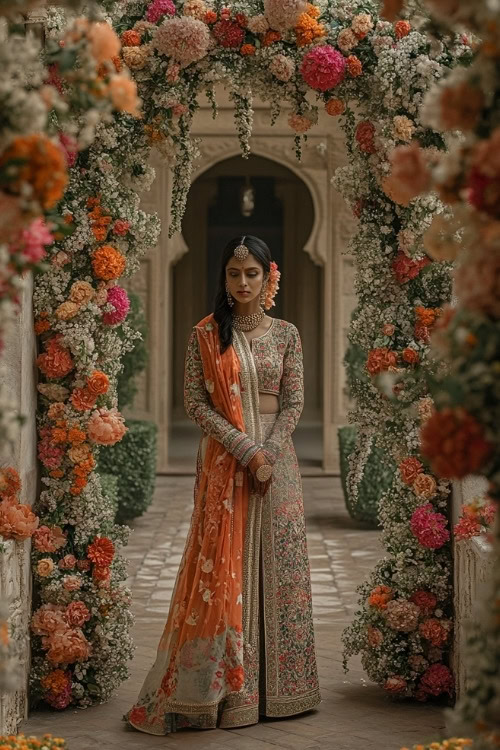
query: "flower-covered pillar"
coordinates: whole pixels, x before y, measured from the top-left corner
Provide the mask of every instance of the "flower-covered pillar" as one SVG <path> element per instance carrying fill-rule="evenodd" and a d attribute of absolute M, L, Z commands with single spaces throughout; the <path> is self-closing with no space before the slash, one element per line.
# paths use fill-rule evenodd
<path fill-rule="evenodd" d="M 37 475 L 36 456 L 36 438 L 34 420 L 29 420 L 21 431 L 14 420 L 7 418 L 18 414 L 33 415 L 36 407 L 35 371 L 32 365 L 35 351 L 35 342 L 31 301 L 32 284 L 27 282 L 22 293 L 19 314 L 12 322 L 6 332 L 0 373 L 2 408 L 5 424 L 10 424 L 8 435 L 11 441 L 4 443 L 0 459 L 0 467 L 15 466 L 18 470 L 22 484 L 21 503 L 31 506 L 35 500 Z M 11 634 L 10 653 L 17 658 L 14 675 L 1 675 L 2 684 L 5 688 L 4 677 L 12 686 L 12 676 L 19 678 L 16 692 L 6 692 L 2 689 L 0 697 L 0 734 L 16 732 L 19 720 L 27 715 L 27 683 L 30 664 L 29 628 L 31 602 L 30 540 L 18 541 L 10 539 L 1 542 L 0 563 L 0 602 L 8 607 L 9 615 L 8 621 Z M 9 671 L 13 665 L 8 660 L 7 665 Z M 4 411 L 8 406 L 8 416 Z"/>

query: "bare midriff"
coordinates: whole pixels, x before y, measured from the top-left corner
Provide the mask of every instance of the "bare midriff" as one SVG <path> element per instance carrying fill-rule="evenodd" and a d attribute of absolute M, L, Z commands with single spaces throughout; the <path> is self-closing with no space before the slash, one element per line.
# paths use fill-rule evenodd
<path fill-rule="evenodd" d="M 279 412 L 279 400 L 278 396 L 268 393 L 259 393 L 259 410 L 261 414 L 274 414 Z"/>

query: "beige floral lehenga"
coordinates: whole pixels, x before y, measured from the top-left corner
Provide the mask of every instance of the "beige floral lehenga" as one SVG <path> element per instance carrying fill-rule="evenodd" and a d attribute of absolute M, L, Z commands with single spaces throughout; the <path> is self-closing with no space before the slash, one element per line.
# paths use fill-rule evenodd
<path fill-rule="evenodd" d="M 303 408 L 303 369 L 301 343 L 297 329 L 288 322 L 274 319 L 268 332 L 249 343 L 243 333 L 233 330 L 233 345 L 221 356 L 217 325 L 211 315 L 195 326 L 187 348 L 185 376 L 185 403 L 188 414 L 204 431 L 198 456 L 193 517 L 165 628 L 155 662 L 144 683 L 137 702 L 126 718 L 139 731 L 162 735 L 181 727 L 230 728 L 257 723 L 260 715 L 272 717 L 291 716 L 313 708 L 320 702 L 314 645 L 310 582 L 301 481 L 296 454 L 291 438 Z M 264 499 L 252 493 L 245 468 L 262 444 L 275 461 L 271 485 Z M 259 392 L 280 396 L 279 414 L 259 415 Z"/>

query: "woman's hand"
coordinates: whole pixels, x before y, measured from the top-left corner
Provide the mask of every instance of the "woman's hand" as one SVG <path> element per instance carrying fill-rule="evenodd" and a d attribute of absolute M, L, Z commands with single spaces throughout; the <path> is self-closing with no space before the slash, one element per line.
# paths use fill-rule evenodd
<path fill-rule="evenodd" d="M 269 460 L 263 451 L 259 451 L 250 461 L 247 467 L 250 473 L 251 488 L 260 496 L 264 497 L 268 490 L 272 480 L 272 475 L 266 482 L 259 481 L 256 475 L 259 468 L 265 465 L 269 465 Z"/>

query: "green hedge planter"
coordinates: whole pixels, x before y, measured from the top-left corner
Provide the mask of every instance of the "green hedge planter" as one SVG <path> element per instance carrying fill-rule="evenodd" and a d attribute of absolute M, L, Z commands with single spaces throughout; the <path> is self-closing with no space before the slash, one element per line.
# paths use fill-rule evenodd
<path fill-rule="evenodd" d="M 102 492 L 106 506 L 110 508 L 113 514 L 113 518 L 115 518 L 118 510 L 118 477 L 110 473 L 100 473 L 100 476 Z"/>
<path fill-rule="evenodd" d="M 338 429 L 340 456 L 341 481 L 347 510 L 351 518 L 374 527 L 378 527 L 378 504 L 381 496 L 389 487 L 393 479 L 395 471 L 395 466 L 380 449 L 375 441 L 366 463 L 362 478 L 359 484 L 357 502 L 352 498 L 349 491 L 347 480 L 350 467 L 349 458 L 356 448 L 357 432 L 355 426 L 346 426 Z"/>
<path fill-rule="evenodd" d="M 155 484 L 157 427 L 155 423 L 139 420 L 127 420 L 128 431 L 120 442 L 111 447 L 103 447 L 100 452 L 98 469 L 101 475 L 112 474 L 117 478 L 118 504 L 116 519 L 117 523 L 124 523 L 143 514 L 151 503 Z"/>

